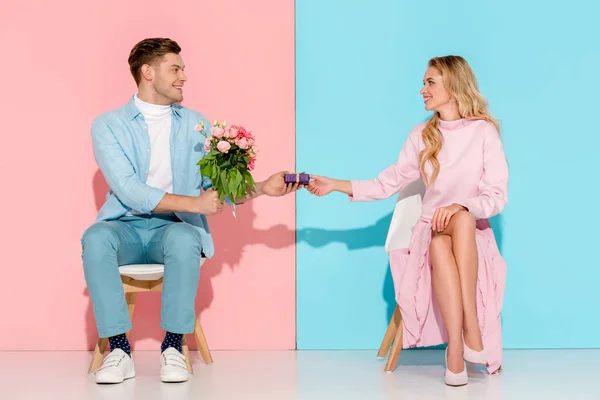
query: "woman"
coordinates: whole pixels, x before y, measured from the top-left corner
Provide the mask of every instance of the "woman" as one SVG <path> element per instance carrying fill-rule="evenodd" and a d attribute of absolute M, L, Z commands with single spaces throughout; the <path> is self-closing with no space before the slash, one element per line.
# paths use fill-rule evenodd
<path fill-rule="evenodd" d="M 429 61 L 422 90 L 426 110 L 433 111 L 433 116 L 428 122 L 417 125 L 408 136 L 397 161 L 370 181 L 346 181 L 313 175 L 308 190 L 319 197 L 334 191 L 347 193 L 352 201 L 370 201 L 388 198 L 421 177 L 426 185 L 421 218 L 413 228 L 409 251 L 391 255 L 391 264 L 397 296 L 403 319 L 403 347 L 430 346 L 447 342 L 445 382 L 450 386 L 467 385 L 466 361 L 486 365 L 490 374 L 500 370 L 502 355 L 500 315 L 503 298 L 506 269 L 505 263 L 499 252 L 488 219 L 502 211 L 507 202 L 508 170 L 497 123 L 487 110 L 487 103 L 479 92 L 477 81 L 468 63 L 459 56 L 437 57 Z"/>

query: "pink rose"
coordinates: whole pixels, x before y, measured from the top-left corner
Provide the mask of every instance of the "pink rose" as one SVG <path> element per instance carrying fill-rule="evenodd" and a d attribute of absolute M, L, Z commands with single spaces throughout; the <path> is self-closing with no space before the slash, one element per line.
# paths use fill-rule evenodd
<path fill-rule="evenodd" d="M 210 131 L 212 136 L 218 138 L 222 138 L 224 135 L 224 129 L 220 127 L 212 127 Z"/>
<path fill-rule="evenodd" d="M 239 139 L 239 137 L 236 141 L 236 145 L 237 144 L 239 148 L 243 149 L 247 149 L 248 147 L 247 139 L 245 138 L 243 138 Z"/>
<path fill-rule="evenodd" d="M 233 126 L 231 127 L 229 127 L 229 132 L 228 130 L 227 135 L 226 137 L 231 138 L 236 138 L 238 135 L 238 131 L 237 127 Z"/>
<path fill-rule="evenodd" d="M 238 137 L 243 137 L 247 139 L 253 138 L 252 137 L 251 133 L 247 131 L 244 127 L 240 127 L 239 130 Z"/>
<path fill-rule="evenodd" d="M 209 152 L 211 149 L 211 139 L 210 137 L 206 139 L 204 146 L 204 150 L 207 152 Z"/>
<path fill-rule="evenodd" d="M 248 168 L 251 172 L 255 167 L 255 160 L 253 157 L 253 160 L 252 158 L 248 164 Z"/>
<path fill-rule="evenodd" d="M 247 139 L 248 147 L 252 147 L 253 146 L 255 142 L 253 138 L 249 138 Z"/>
<path fill-rule="evenodd" d="M 203 122 L 199 122 L 195 127 L 194 129 L 199 132 L 201 132 L 204 128 L 204 124 Z"/>
<path fill-rule="evenodd" d="M 227 153 L 231 147 L 231 145 L 229 142 L 221 140 L 221 141 L 218 142 L 217 147 L 218 150 L 223 153 Z"/>

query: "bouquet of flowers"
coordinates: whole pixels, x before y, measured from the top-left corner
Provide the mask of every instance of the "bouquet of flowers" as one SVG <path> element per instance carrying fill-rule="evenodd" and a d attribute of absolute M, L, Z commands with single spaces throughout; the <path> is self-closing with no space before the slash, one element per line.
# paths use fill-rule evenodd
<path fill-rule="evenodd" d="M 222 202 L 227 196 L 235 208 L 235 202 L 255 189 L 255 182 L 250 172 L 254 169 L 258 150 L 255 144 L 254 136 L 242 126 L 233 125 L 228 126 L 226 121 L 215 121 L 207 133 L 204 122 L 199 122 L 195 129 L 206 137 L 204 148 L 207 153 L 198 163 L 202 175 L 212 179 L 213 187 L 217 192 Z"/>

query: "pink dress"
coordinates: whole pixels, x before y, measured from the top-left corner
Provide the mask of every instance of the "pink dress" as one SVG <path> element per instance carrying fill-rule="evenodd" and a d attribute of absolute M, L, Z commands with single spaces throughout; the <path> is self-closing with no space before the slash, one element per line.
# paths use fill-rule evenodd
<path fill-rule="evenodd" d="M 390 262 L 396 295 L 403 319 L 403 348 L 431 346 L 447 343 L 447 337 L 440 311 L 433 296 L 431 270 L 428 251 L 431 239 L 431 220 L 436 209 L 456 203 L 465 206 L 476 219 L 476 240 L 478 253 L 477 308 L 478 319 L 488 359 L 488 373 L 496 373 L 502 362 L 501 312 L 505 287 L 506 265 L 499 251 L 488 219 L 502 211 L 507 202 L 507 190 L 508 172 L 506 160 L 499 134 L 494 125 L 486 121 L 461 119 L 457 121 L 441 121 L 439 126 L 443 140 L 443 147 L 438 156 L 440 170 L 437 181 L 425 191 L 421 219 L 412 227 L 412 235 L 409 249 L 392 251 L 390 255 Z M 352 181 L 353 195 L 349 197 L 353 201 L 370 201 L 388 198 L 397 193 L 405 186 L 420 178 L 419 153 L 425 147 L 421 135 L 426 123 L 414 127 L 404 145 L 397 161 L 383 171 L 374 180 Z M 431 173 L 431 165 L 427 171 Z"/>

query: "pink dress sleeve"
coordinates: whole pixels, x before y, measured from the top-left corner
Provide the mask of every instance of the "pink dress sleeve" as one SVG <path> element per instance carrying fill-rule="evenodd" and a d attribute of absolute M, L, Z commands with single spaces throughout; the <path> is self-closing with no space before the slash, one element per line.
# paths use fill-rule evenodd
<path fill-rule="evenodd" d="M 406 140 L 395 164 L 388 167 L 379 174 L 375 179 L 369 180 L 351 180 L 353 194 L 349 196 L 350 201 L 360 202 L 386 199 L 397 193 L 403 188 L 420 177 L 419 160 L 419 155 L 418 148 L 415 142 L 419 137 L 419 133 L 414 129 Z"/>
<path fill-rule="evenodd" d="M 498 214 L 503 210 L 508 201 L 507 196 L 508 170 L 507 163 L 500 136 L 497 130 L 492 126 L 486 133 L 483 148 L 484 171 L 479 184 L 479 195 L 475 197 L 467 199 L 465 205 L 471 214 L 477 219 L 486 219 Z"/>

